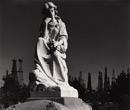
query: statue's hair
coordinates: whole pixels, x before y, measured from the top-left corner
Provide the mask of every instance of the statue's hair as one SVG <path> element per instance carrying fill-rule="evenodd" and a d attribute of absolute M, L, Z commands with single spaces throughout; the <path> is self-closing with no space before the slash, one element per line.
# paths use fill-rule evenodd
<path fill-rule="evenodd" d="M 49 10 L 50 8 L 54 8 L 56 16 L 58 14 L 57 7 L 54 3 L 50 2 L 48 2 L 44 4 L 42 10 L 42 12 L 41 12 L 44 16 L 48 16 L 49 14 Z"/>

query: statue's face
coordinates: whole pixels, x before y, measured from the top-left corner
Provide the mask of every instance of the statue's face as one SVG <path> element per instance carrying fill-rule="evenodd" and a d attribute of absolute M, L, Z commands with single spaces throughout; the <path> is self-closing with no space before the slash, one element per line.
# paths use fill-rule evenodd
<path fill-rule="evenodd" d="M 50 8 L 50 13 L 52 18 L 56 17 L 55 16 L 55 12 L 54 8 Z"/>

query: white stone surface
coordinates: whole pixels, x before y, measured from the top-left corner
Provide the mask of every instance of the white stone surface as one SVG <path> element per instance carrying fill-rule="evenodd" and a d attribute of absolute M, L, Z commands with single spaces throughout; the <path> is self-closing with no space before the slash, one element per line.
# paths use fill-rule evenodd
<path fill-rule="evenodd" d="M 54 91 L 38 91 L 40 92 L 34 91 L 35 92 L 31 91 L 30 94 L 31 92 L 31 97 L 73 97 L 78 98 L 78 94 L 77 90 L 70 86 L 64 87 L 66 86 L 62 86 L 61 85 L 60 90 Z"/>

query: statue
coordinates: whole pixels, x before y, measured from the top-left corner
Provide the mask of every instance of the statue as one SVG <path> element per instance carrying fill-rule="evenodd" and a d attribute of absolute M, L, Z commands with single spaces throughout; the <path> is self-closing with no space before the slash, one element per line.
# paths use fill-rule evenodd
<path fill-rule="evenodd" d="M 43 16 L 43 20 L 40 27 L 39 34 L 36 47 L 35 56 L 35 70 L 29 73 L 30 87 L 32 91 L 57 90 L 63 88 L 72 88 L 75 92 L 76 90 L 68 84 L 68 77 L 67 75 L 68 71 L 67 66 L 65 61 L 66 57 L 66 51 L 68 46 L 67 39 L 68 41 L 68 36 L 65 24 L 58 15 L 57 6 L 55 5 L 51 2 L 48 2 L 44 4 L 42 11 Z"/>

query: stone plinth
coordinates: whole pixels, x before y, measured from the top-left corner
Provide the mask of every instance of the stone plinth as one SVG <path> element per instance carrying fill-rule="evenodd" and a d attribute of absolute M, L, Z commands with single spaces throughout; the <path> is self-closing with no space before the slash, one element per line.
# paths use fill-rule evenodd
<path fill-rule="evenodd" d="M 31 91 L 30 90 L 30 94 L 32 98 L 41 97 L 78 97 L 78 95 L 77 91 L 38 91 L 40 92 L 34 91 L 35 92 Z"/>
<path fill-rule="evenodd" d="M 26 104 L 27 103 L 31 102 L 30 103 L 34 102 L 38 103 L 43 101 L 44 103 L 48 101 L 53 102 L 57 107 L 57 105 L 62 108 L 65 108 L 63 109 L 56 109 L 59 110 L 92 110 L 91 106 L 83 102 L 82 99 L 78 98 L 78 93 L 76 89 L 70 89 L 62 88 L 62 89 L 55 91 L 48 91 L 30 92 L 31 97 L 26 100 Z M 38 110 L 40 110 L 39 108 Z"/>
<path fill-rule="evenodd" d="M 40 101 L 46 101 L 47 100 L 51 102 L 57 103 L 63 106 L 65 107 L 63 108 L 68 108 L 68 110 L 92 110 L 91 106 L 82 101 L 83 100 L 79 98 L 67 97 L 62 98 L 58 97 L 41 97 L 37 98 L 39 97 L 33 97 L 35 98 L 30 98 L 26 101 L 30 102 L 37 101 L 37 102 Z M 64 110 L 66 109 L 62 109 L 60 110 Z"/>
<path fill-rule="evenodd" d="M 63 98 L 59 100 L 64 100 L 64 105 L 60 103 L 54 101 L 48 100 L 39 100 L 31 101 L 15 105 L 12 106 L 6 109 L 7 110 L 92 110 L 92 108 L 88 105 L 81 101 L 83 100 L 76 98 Z"/>
<path fill-rule="evenodd" d="M 48 105 L 50 105 L 50 103 L 53 101 L 47 100 L 34 100 L 36 101 L 31 101 L 27 102 L 14 105 L 7 108 L 6 109 L 6 110 L 68 110 L 70 109 L 61 104 L 56 102 L 53 102 L 53 105 L 51 104 L 50 108 L 51 109 L 47 109 L 49 108 Z"/>
<path fill-rule="evenodd" d="M 82 99 L 75 97 L 59 97 L 60 95 L 60 91 L 58 94 L 58 92 L 54 92 L 50 91 L 49 92 L 45 91 L 43 92 L 31 92 L 31 97 L 26 100 L 26 102 L 40 101 L 44 101 L 48 100 L 48 101 L 60 104 L 66 108 L 68 108 L 68 110 L 92 110 L 91 106 L 83 102 Z M 64 110 L 66 109 L 62 109 L 60 110 Z"/>
<path fill-rule="evenodd" d="M 30 94 L 32 98 L 35 97 L 33 98 L 38 97 L 74 97 L 78 98 L 78 94 L 77 90 L 70 86 L 59 86 L 58 90 L 57 88 L 51 88 L 43 90 L 44 91 L 30 91 Z M 41 87 L 39 90 L 41 89 L 42 90 L 41 88 L 43 87 Z"/>

